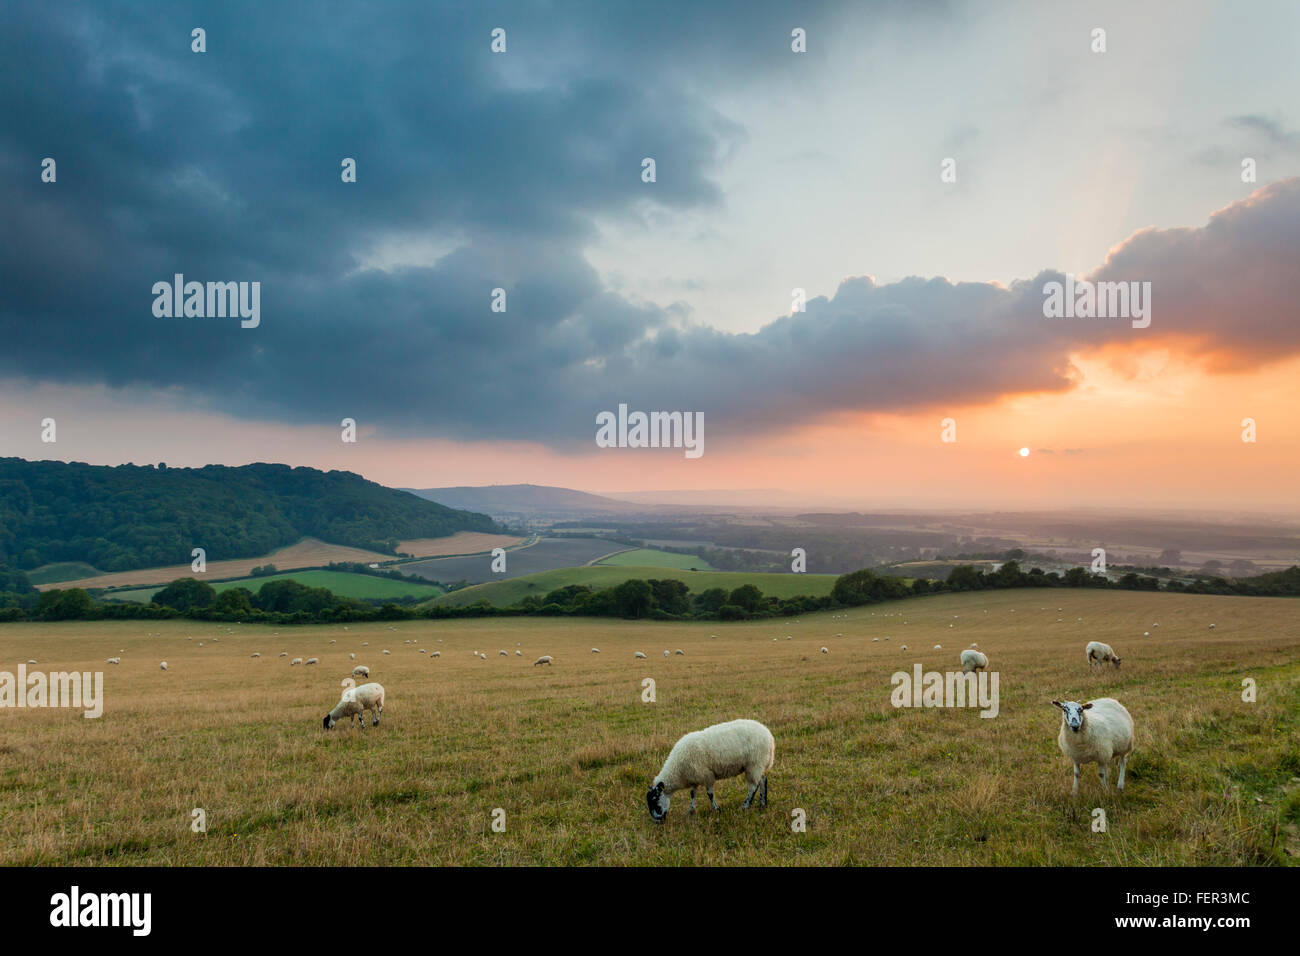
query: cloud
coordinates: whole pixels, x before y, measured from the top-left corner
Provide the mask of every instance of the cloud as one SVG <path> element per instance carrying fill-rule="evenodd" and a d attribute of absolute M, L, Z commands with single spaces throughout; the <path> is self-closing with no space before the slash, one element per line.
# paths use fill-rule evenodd
<path fill-rule="evenodd" d="M 883 285 L 861 276 L 752 333 L 733 334 L 694 320 L 677 304 L 635 302 L 605 285 L 583 255 L 600 216 L 652 221 L 661 210 L 717 208 L 726 201 L 712 177 L 718 159 L 746 134 L 664 66 L 661 57 L 698 56 L 706 75 L 745 77 L 775 61 L 754 48 L 789 35 L 781 5 L 757 4 L 740 20 L 686 6 L 652 16 L 596 3 L 580 18 L 511 9 L 507 62 L 483 52 L 500 8 L 412 6 L 398 25 L 380 9 L 340 6 L 306 25 L 288 13 L 249 6 L 141 13 L 125 5 L 108 14 L 17 11 L 0 41 L 0 54 L 12 67 L 0 82 L 0 107 L 13 121 L 0 128 L 0 289 L 0 374 L 47 382 L 172 389 L 179 401 L 252 419 L 319 424 L 350 416 L 384 434 L 591 444 L 597 412 L 617 407 L 704 411 L 712 447 L 841 413 L 989 402 L 1007 394 L 1074 389 L 1073 351 L 1109 345 L 1169 342 L 1221 369 L 1263 364 L 1300 351 L 1294 250 L 1300 247 L 1300 179 L 1277 183 L 1214 214 L 1201 229 L 1143 230 L 1118 245 L 1092 278 L 1153 282 L 1152 327 L 1136 331 L 1124 320 L 1048 320 L 1042 316 L 1043 284 L 1063 277 L 1050 270 L 1011 285 L 914 277 Z M 263 323 L 254 331 L 227 320 L 153 318 L 151 287 L 177 272 L 191 279 L 261 281 Z M 189 52 L 189 29 L 200 21 L 208 29 L 208 54 Z M 38 182 L 39 159 L 58 159 L 58 184 Z M 343 156 L 358 160 L 358 184 L 338 181 Z M 642 156 L 657 158 L 659 182 L 640 183 Z M 731 60 L 717 41 L 726 29 L 742 31 Z M 507 312 L 490 310 L 491 289 L 506 289 Z M 828 4 L 808 12 L 810 24 L 831 16 Z"/>

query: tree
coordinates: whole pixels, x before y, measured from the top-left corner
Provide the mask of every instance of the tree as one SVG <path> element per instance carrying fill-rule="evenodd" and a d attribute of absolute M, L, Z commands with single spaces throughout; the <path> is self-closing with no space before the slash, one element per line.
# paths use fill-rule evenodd
<path fill-rule="evenodd" d="M 189 577 L 176 579 L 154 595 L 153 603 L 174 608 L 183 612 L 192 607 L 204 608 L 210 606 L 216 598 L 215 589 L 210 585 L 195 578 Z"/>
<path fill-rule="evenodd" d="M 745 584 L 733 590 L 729 596 L 728 603 L 741 608 L 745 611 L 751 613 L 757 609 L 763 600 L 762 592 L 755 585 Z"/>
<path fill-rule="evenodd" d="M 721 588 L 715 587 L 707 589 L 695 597 L 695 603 L 698 609 L 707 613 L 716 613 L 727 601 L 727 592 Z"/>
<path fill-rule="evenodd" d="M 648 612 L 652 604 L 652 591 L 648 582 L 640 579 L 632 579 L 624 582 L 612 589 L 615 609 L 620 616 L 626 618 L 640 618 Z"/>
<path fill-rule="evenodd" d="M 220 592 L 216 597 L 211 606 L 214 611 L 224 615 L 251 615 L 254 611 L 253 602 L 255 597 L 249 589 L 237 587 Z"/>

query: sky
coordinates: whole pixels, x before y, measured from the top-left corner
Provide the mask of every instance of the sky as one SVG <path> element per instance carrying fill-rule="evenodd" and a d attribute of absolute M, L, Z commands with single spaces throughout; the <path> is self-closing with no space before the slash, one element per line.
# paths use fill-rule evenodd
<path fill-rule="evenodd" d="M 0 455 L 112 464 L 276 461 L 349 470 L 400 487 L 531 482 L 615 493 L 652 489 L 770 489 L 773 500 L 875 507 L 1162 507 L 1295 513 L 1300 434 L 1300 73 L 1293 50 L 1300 10 L 1294 3 L 634 3 L 102 4 L 77 8 L 0 1 L 0 396 Z M 619 408 L 702 415 L 705 451 L 596 446 L 597 415 Z M 154 286 L 180 273 L 187 281 L 260 283 L 260 319 L 156 315 Z M 1044 316 L 1046 288 L 1069 277 L 1149 288 L 1150 320 Z M 342 419 L 355 420 L 357 442 L 343 442 Z M 344 158 L 356 160 L 356 182 L 340 176 Z"/>

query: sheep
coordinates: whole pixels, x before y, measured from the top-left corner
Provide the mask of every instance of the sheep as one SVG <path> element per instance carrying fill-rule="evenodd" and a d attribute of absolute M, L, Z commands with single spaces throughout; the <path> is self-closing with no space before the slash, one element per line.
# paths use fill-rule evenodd
<path fill-rule="evenodd" d="M 674 655 L 680 656 L 684 656 L 684 651 L 680 649 L 675 649 L 674 651 Z"/>
<path fill-rule="evenodd" d="M 420 653 L 427 653 L 426 649 L 421 648 L 417 650 Z"/>
<path fill-rule="evenodd" d="M 972 644 L 968 646 L 972 649 L 978 649 L 978 643 L 976 642 L 972 642 Z"/>
<path fill-rule="evenodd" d="M 908 645 L 904 644 L 900 646 L 902 651 L 907 651 L 908 649 Z"/>
<path fill-rule="evenodd" d="M 500 649 L 498 653 L 498 656 L 508 656 L 508 654 L 506 650 L 502 649 Z"/>
<path fill-rule="evenodd" d="M 252 654 L 249 656 L 252 658 L 259 658 L 261 657 L 260 653 L 256 652 Z"/>
<path fill-rule="evenodd" d="M 534 666 L 543 665 L 541 664 L 552 665 L 552 655 L 543 655 L 534 662 Z"/>
<path fill-rule="evenodd" d="M 1072 701 L 1052 701 L 1063 713 L 1061 726 L 1058 735 L 1058 744 L 1062 753 L 1073 761 L 1074 769 L 1072 795 L 1077 795 L 1080 765 L 1097 762 L 1099 778 L 1104 788 L 1108 789 L 1107 771 L 1112 760 L 1118 759 L 1117 789 L 1123 791 L 1127 760 L 1134 748 L 1134 727 L 1131 715 L 1123 705 L 1111 698 L 1100 698 L 1083 704 Z"/>
<path fill-rule="evenodd" d="M 434 651 L 431 657 L 440 657 L 441 655 L 441 651 Z"/>
<path fill-rule="evenodd" d="M 294 666 L 303 663 L 303 657 L 294 657 L 290 662 L 290 666 Z"/>
<path fill-rule="evenodd" d="M 319 663 L 319 659 L 315 657 L 311 657 L 306 660 L 304 666 L 308 666 Z"/>
<path fill-rule="evenodd" d="M 337 643 L 336 639 L 331 639 L 329 642 L 330 645 Z"/>
<path fill-rule="evenodd" d="M 932 648 L 935 650 L 941 650 L 942 646 L 938 644 L 937 644 Z"/>
<path fill-rule="evenodd" d="M 382 649 L 384 650 L 381 650 L 381 654 L 385 655 L 389 655 L 390 651 L 386 649 Z"/>
<path fill-rule="evenodd" d="M 35 665 L 38 663 L 35 659 L 30 659 L 26 662 L 28 666 Z"/>
<path fill-rule="evenodd" d="M 960 657 L 963 673 L 968 673 L 985 669 L 988 665 L 988 660 L 987 656 L 978 650 L 966 649 L 961 652 Z"/>
<path fill-rule="evenodd" d="M 380 683 L 367 683 L 356 687 L 348 687 L 344 690 L 340 702 L 324 717 L 323 724 L 325 730 L 332 729 L 340 718 L 345 717 L 351 718 L 350 722 L 360 716 L 360 725 L 363 730 L 365 726 L 364 712 L 368 710 L 372 713 L 374 727 L 379 724 L 385 700 L 385 690 Z"/>
<path fill-rule="evenodd" d="M 168 664 L 165 660 L 160 663 L 160 669 L 163 671 L 167 671 L 168 667 Z"/>
<path fill-rule="evenodd" d="M 282 658 L 288 656 L 287 652 L 281 652 L 278 656 Z"/>
<path fill-rule="evenodd" d="M 1216 625 L 1212 622 L 1209 626 L 1210 631 L 1211 630 L 1215 629 Z"/>
<path fill-rule="evenodd" d="M 744 774 L 750 787 L 742 807 L 749 808 L 761 785 L 760 808 L 767 805 L 767 775 L 774 763 L 775 745 L 771 732 L 761 723 L 748 719 L 737 719 L 685 734 L 673 746 L 661 770 L 647 792 L 647 803 L 652 819 L 661 824 L 667 815 L 672 794 L 679 790 L 689 788 L 691 796 L 690 812 L 695 813 L 696 788 L 703 787 L 715 812 L 720 809 L 713 792 L 714 781 Z"/>
<path fill-rule="evenodd" d="M 671 655 L 670 654 L 669 652 L 666 648 L 663 653 L 664 657 L 667 658 Z"/>
<path fill-rule="evenodd" d="M 116 665 L 120 665 L 120 657 L 113 657 L 106 659 L 106 663 Z"/>
<path fill-rule="evenodd" d="M 597 654 L 600 653 L 599 649 L 594 647 L 592 648 L 591 649 L 591 653 Z"/>
<path fill-rule="evenodd" d="M 518 656 L 522 657 L 522 651 L 517 649 L 514 656 Z"/>
<path fill-rule="evenodd" d="M 370 673 L 369 667 L 365 665 L 357 665 L 352 672 L 353 677 L 369 677 Z"/>
<path fill-rule="evenodd" d="M 1090 673 L 1095 665 L 1102 665 L 1109 660 L 1117 670 L 1120 666 L 1121 660 L 1110 645 L 1096 641 L 1090 641 L 1086 646 L 1086 656 L 1089 663 Z"/>
<path fill-rule="evenodd" d="M 824 646 L 820 648 L 820 652 L 824 654 L 828 654 L 828 648 Z"/>
<path fill-rule="evenodd" d="M 356 657 L 355 653 L 349 653 L 349 659 L 354 661 Z"/>
<path fill-rule="evenodd" d="M 876 643 L 880 641 L 878 637 L 873 637 L 872 639 L 872 643 Z"/>
<path fill-rule="evenodd" d="M 646 659 L 647 655 L 640 651 L 636 651 L 634 654 L 634 659 Z"/>

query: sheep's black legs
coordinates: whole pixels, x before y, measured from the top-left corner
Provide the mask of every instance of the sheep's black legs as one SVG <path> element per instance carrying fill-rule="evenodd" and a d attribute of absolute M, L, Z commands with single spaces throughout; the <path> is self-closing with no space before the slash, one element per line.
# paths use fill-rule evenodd
<path fill-rule="evenodd" d="M 751 806 L 753 799 L 759 788 L 759 783 L 754 783 L 750 785 L 747 797 L 742 806 L 744 808 L 748 808 Z"/>
<path fill-rule="evenodd" d="M 711 804 L 713 810 L 720 810 L 720 807 L 714 797 L 714 792 L 712 786 L 706 787 L 706 792 Z"/>
<path fill-rule="evenodd" d="M 696 788 L 692 787 L 690 790 L 690 798 L 689 813 L 694 814 L 696 811 Z"/>
<path fill-rule="evenodd" d="M 760 807 L 765 808 L 767 805 L 767 777 L 765 774 L 762 780 L 762 795 L 760 801 Z"/>

